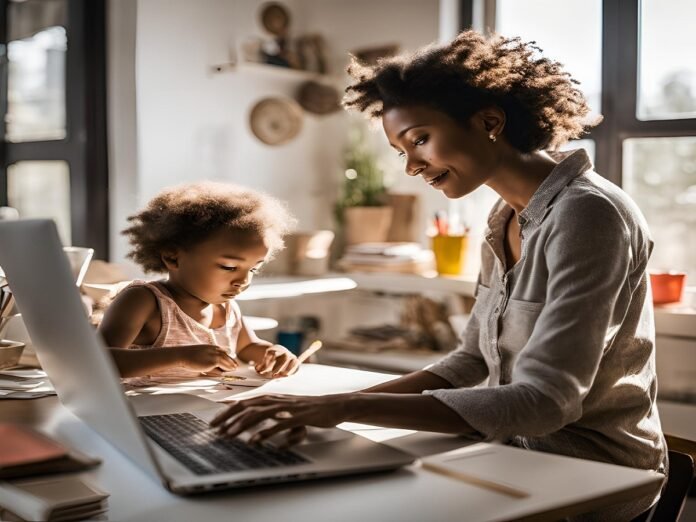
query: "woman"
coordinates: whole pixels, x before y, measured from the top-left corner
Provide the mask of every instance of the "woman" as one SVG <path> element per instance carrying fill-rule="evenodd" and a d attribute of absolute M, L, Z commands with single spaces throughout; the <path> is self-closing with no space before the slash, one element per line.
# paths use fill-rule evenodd
<path fill-rule="evenodd" d="M 457 349 L 435 365 L 362 392 L 316 397 L 263 397 L 234 403 L 213 422 L 232 436 L 267 418 L 277 418 L 277 425 L 259 433 L 257 441 L 287 429 L 296 440 L 305 425 L 328 427 L 346 421 L 460 434 L 483 440 L 509 442 L 525 448 L 665 472 L 666 448 L 655 403 L 656 389 L 653 316 L 646 267 L 653 246 L 643 215 L 623 191 L 594 173 L 585 151 L 545 153 L 582 134 L 589 109 L 583 96 L 559 64 L 539 56 L 537 48 L 514 39 L 487 39 L 469 30 L 447 45 L 427 48 L 410 57 L 391 58 L 368 67 L 353 61 L 348 70 L 354 79 L 343 104 L 380 120 L 391 145 L 405 160 L 406 174 L 419 177 L 449 198 L 461 198 L 485 183 L 501 197 L 490 213 L 474 310 Z M 648 509 L 659 497 L 658 490 L 644 499 L 590 516 L 594 520 L 628 520 Z"/>

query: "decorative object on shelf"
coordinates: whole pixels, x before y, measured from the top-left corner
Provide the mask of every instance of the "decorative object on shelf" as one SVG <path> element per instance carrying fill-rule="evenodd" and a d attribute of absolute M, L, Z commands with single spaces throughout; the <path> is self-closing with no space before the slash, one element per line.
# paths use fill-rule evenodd
<path fill-rule="evenodd" d="M 463 272 L 467 249 L 468 239 L 468 235 L 451 235 L 447 234 L 443 235 L 433 235 L 431 239 L 436 265 L 437 272 L 441 275 L 459 275 Z"/>
<path fill-rule="evenodd" d="M 287 35 L 290 24 L 290 15 L 288 9 L 280 3 L 276 2 L 268 2 L 270 3 L 263 4 L 260 9 L 260 19 L 262 27 L 271 34 L 278 37 L 283 37 Z"/>
<path fill-rule="evenodd" d="M 385 45 L 362 48 L 351 51 L 351 54 L 357 58 L 362 63 L 366 65 L 373 65 L 380 59 L 395 56 L 399 51 L 399 44 L 387 44 Z"/>
<path fill-rule="evenodd" d="M 261 6 L 259 13 L 261 26 L 273 37 L 262 42 L 260 53 L 262 57 L 262 61 L 270 65 L 294 68 L 300 68 L 297 54 L 291 47 L 291 41 L 289 35 L 289 29 L 291 20 L 289 11 L 287 7 L 277 2 L 270 2 Z"/>
<path fill-rule="evenodd" d="M 366 272 L 428 274 L 433 271 L 433 254 L 431 250 L 425 249 L 417 243 L 362 243 L 347 246 L 344 256 L 339 260 L 338 265 L 342 270 L 350 272 Z"/>
<path fill-rule="evenodd" d="M 682 300 L 683 290 L 685 285 L 686 273 L 675 271 L 655 271 L 651 270 L 649 273 L 654 304 L 662 304 L 677 303 Z"/>
<path fill-rule="evenodd" d="M 334 232 L 329 230 L 316 230 L 305 232 L 296 232 L 287 236 L 285 240 L 286 247 L 264 267 L 264 274 L 319 276 L 326 274 L 329 270 L 330 248 L 335 236 Z"/>
<path fill-rule="evenodd" d="M 345 169 L 341 195 L 336 205 L 336 215 L 338 222 L 344 225 L 345 241 L 347 245 L 365 242 L 385 242 L 391 225 L 393 209 L 387 205 L 387 190 L 384 173 L 378 162 L 377 156 L 367 142 L 362 127 L 355 127 L 351 132 L 349 138 L 349 146 L 345 155 Z"/>
<path fill-rule="evenodd" d="M 295 138 L 299 133 L 302 127 L 303 115 L 301 107 L 292 99 L 281 97 L 268 97 L 257 102 L 250 114 L 250 125 L 252 133 L 262 142 L 272 146 L 285 144 Z"/>
<path fill-rule="evenodd" d="M 325 43 L 323 37 L 319 34 L 307 34 L 297 38 L 296 43 L 296 50 L 299 68 L 304 70 L 321 74 L 326 74 L 328 71 L 325 54 Z"/>
<path fill-rule="evenodd" d="M 420 209 L 420 202 L 418 194 L 392 193 L 387 194 L 388 204 L 393 210 L 392 222 L 387 237 L 387 242 L 413 242 L 418 240 L 419 231 L 418 229 Z"/>
<path fill-rule="evenodd" d="M 345 237 L 346 245 L 351 245 L 363 243 L 368 243 L 381 242 L 385 241 L 392 222 L 393 210 L 390 206 L 357 206 L 344 209 Z"/>
<path fill-rule="evenodd" d="M 300 87 L 297 96 L 297 100 L 304 110 L 313 114 L 324 115 L 340 110 L 340 95 L 335 87 L 314 81 L 306 81 Z"/>

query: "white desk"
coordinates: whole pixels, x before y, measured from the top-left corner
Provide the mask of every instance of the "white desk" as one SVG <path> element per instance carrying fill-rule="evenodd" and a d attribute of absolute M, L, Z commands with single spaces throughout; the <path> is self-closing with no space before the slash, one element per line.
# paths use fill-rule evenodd
<path fill-rule="evenodd" d="M 221 520 L 266 521 L 305 520 L 405 522 L 418 521 L 550 520 L 639 496 L 659 479 L 649 472 L 608 465 L 525 452 L 526 469 L 520 469 L 514 460 L 497 462 L 495 476 L 502 481 L 523 478 L 526 482 L 523 486 L 532 495 L 524 499 L 514 498 L 423 470 L 417 465 L 392 472 L 227 491 L 194 497 L 180 497 L 170 494 L 59 404 L 54 397 L 30 401 L 0 401 L 0 421 L 14 420 L 41 427 L 58 438 L 88 453 L 101 456 L 104 464 L 83 476 L 110 493 L 108 520 L 149 521 L 192 521 Z M 326 393 L 344 391 L 382 382 L 394 376 L 315 365 L 304 365 L 299 375 L 270 383 L 262 388 L 242 390 L 242 397 L 266 393 Z M 468 445 L 466 441 L 457 437 L 400 430 L 366 429 L 357 432 L 420 456 L 425 456 Z M 138 396 L 134 402 L 161 400 L 160 411 L 181 411 L 201 398 L 191 395 L 171 395 L 175 387 L 166 387 L 147 396 Z M 552 495 L 534 490 L 540 485 L 554 483 L 557 491 Z M 220 399 L 222 393 L 199 389 L 195 394 Z"/>

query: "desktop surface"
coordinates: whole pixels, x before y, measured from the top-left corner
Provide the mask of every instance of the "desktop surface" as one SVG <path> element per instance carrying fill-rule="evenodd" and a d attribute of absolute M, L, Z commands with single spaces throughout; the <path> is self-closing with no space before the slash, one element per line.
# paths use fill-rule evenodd
<path fill-rule="evenodd" d="M 493 455 L 496 469 L 487 471 L 496 480 L 511 483 L 530 492 L 526 498 L 518 498 L 425 470 L 418 463 L 395 471 L 224 491 L 192 497 L 181 497 L 171 494 L 60 404 L 54 396 L 30 401 L 0 401 L 0 421 L 12 420 L 39 427 L 58 439 L 103 459 L 103 465 L 82 475 L 86 482 L 94 484 L 110 493 L 108 519 L 113 520 L 140 520 L 157 521 L 238 519 L 246 522 L 305 518 L 312 521 L 321 512 L 321 519 L 351 522 L 358 520 L 403 521 L 442 520 L 551 520 L 639 496 L 656 481 L 653 473 L 573 459 L 524 451 L 524 463 L 496 456 L 496 445 L 478 444 L 453 436 L 352 424 L 343 427 L 374 440 L 379 440 L 418 457 L 424 457 L 463 447 Z M 266 393 L 330 393 L 358 389 L 390 379 L 395 376 L 316 365 L 305 365 L 300 374 L 257 389 L 230 390 L 229 394 L 244 397 Z M 221 401 L 220 392 L 187 390 L 186 395 L 173 388 L 137 394 L 131 401 L 138 413 L 166 413 L 189 410 L 212 396 Z M 567 477 L 571 483 L 552 493 L 533 490 L 539 476 Z"/>

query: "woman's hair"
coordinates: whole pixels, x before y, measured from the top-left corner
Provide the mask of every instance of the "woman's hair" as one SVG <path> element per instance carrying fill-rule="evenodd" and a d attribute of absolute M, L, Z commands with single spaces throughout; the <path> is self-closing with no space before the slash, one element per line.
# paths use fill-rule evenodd
<path fill-rule="evenodd" d="M 283 237 L 290 232 L 296 222 L 282 202 L 264 193 L 226 183 L 200 182 L 180 185 L 165 189 L 152 199 L 142 211 L 128 218 L 131 225 L 121 233 L 129 237 L 132 249 L 128 256 L 141 266 L 146 272 L 166 272 L 166 267 L 160 258 L 163 252 L 179 248 L 188 249 L 205 240 L 214 233 L 222 229 L 234 232 L 259 234 L 263 238 L 269 250 L 269 257 L 284 247 Z"/>
<path fill-rule="evenodd" d="M 590 111 L 583 94 L 575 86 L 578 82 L 562 69 L 561 64 L 537 55 L 542 51 L 531 42 L 526 43 L 517 38 L 494 37 L 487 39 L 477 32 L 469 30 L 461 33 L 452 41 L 444 45 L 427 47 L 410 56 L 401 56 L 383 59 L 375 65 L 363 65 L 353 56 L 347 70 L 354 81 L 347 89 L 343 102 L 344 107 L 365 113 L 372 118 L 378 118 L 387 110 L 394 107 L 414 105 L 425 105 L 445 113 L 463 125 L 468 126 L 470 117 L 478 111 L 488 107 L 498 107 L 506 113 L 506 122 L 503 134 L 510 144 L 522 152 L 556 148 L 568 140 L 580 137 L 590 124 L 582 122 Z"/>

